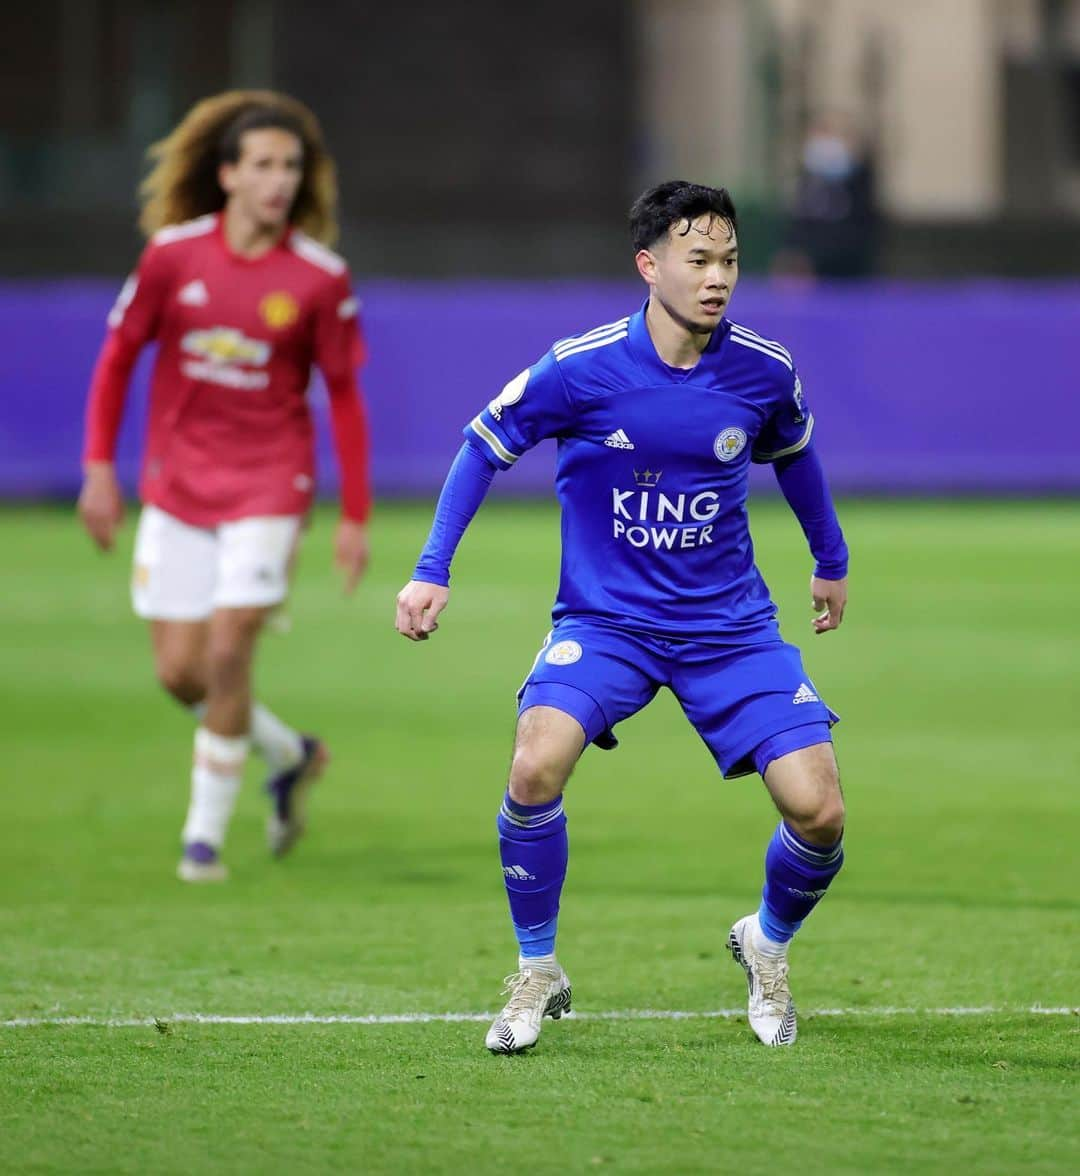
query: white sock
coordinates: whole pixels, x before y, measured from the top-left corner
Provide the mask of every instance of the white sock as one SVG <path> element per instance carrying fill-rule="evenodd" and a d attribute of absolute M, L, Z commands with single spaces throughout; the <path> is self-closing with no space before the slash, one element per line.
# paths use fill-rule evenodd
<path fill-rule="evenodd" d="M 260 703 L 254 702 L 252 706 L 250 733 L 253 747 L 272 769 L 280 770 L 295 767 L 303 757 L 303 737 Z"/>
<path fill-rule="evenodd" d="M 182 843 L 203 842 L 220 850 L 224 844 L 226 830 L 241 784 L 244 765 L 250 741 L 246 736 L 232 737 L 218 735 L 201 726 L 195 732 L 195 750 L 192 774 L 191 800 L 182 835 Z"/>
<path fill-rule="evenodd" d="M 765 935 L 755 914 L 752 928 L 753 946 L 762 955 L 778 958 L 786 956 L 789 943 L 778 943 Z"/>
<path fill-rule="evenodd" d="M 554 953 L 537 957 L 523 957 L 519 955 L 519 971 L 530 970 L 556 974 L 559 970 L 559 966 Z"/>
<path fill-rule="evenodd" d="M 272 769 L 280 771 L 293 767 L 300 762 L 303 755 L 302 736 L 260 703 L 254 702 L 252 707 L 249 733 L 253 749 Z M 192 704 L 189 709 L 201 723 L 206 713 L 206 702 Z"/>

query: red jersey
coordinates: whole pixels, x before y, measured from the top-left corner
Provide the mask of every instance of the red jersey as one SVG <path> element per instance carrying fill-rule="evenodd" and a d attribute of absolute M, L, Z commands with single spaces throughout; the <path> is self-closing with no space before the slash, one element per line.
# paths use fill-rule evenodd
<path fill-rule="evenodd" d="M 367 441 L 355 373 L 364 356 L 355 300 L 344 260 L 293 228 L 274 248 L 253 260 L 237 255 L 227 246 L 221 214 L 213 214 L 161 230 L 151 239 L 109 316 L 109 333 L 94 378 L 89 405 L 86 460 L 112 460 L 128 377 L 137 352 L 152 339 L 159 348 L 152 376 L 147 437 L 139 489 L 142 499 L 195 526 L 211 526 L 234 518 L 304 514 L 311 505 L 314 482 L 314 432 L 306 395 L 313 362 L 321 369 L 330 392 L 335 436 L 341 461 L 345 515 L 362 520 L 368 512 Z"/>

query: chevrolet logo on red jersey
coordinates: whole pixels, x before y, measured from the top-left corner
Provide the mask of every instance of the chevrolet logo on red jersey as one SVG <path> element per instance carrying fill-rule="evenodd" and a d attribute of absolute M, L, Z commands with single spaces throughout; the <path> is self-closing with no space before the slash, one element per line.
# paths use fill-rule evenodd
<path fill-rule="evenodd" d="M 268 362 L 271 352 L 271 344 L 248 337 L 238 330 L 224 327 L 215 327 L 210 329 L 189 331 L 182 339 L 182 347 L 184 351 L 206 359 L 215 364 L 245 364 L 261 367 Z"/>

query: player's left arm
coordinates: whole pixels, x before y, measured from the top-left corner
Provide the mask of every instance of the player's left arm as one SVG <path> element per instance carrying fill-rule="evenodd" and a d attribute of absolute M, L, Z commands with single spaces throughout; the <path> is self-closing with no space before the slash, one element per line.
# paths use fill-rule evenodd
<path fill-rule="evenodd" d="M 806 405 L 799 376 L 793 371 L 780 404 L 755 444 L 753 460 L 772 463 L 782 493 L 800 523 L 815 561 L 810 583 L 813 608 L 818 614 L 812 622 L 815 633 L 823 633 L 837 628 L 842 621 L 847 599 L 848 550 L 819 457 L 813 445 L 814 419 Z"/>
<path fill-rule="evenodd" d="M 366 570 L 369 559 L 368 523 L 372 499 L 370 476 L 370 444 L 366 410 L 358 375 L 366 354 L 358 320 L 358 303 L 351 290 L 348 274 L 343 272 L 328 288 L 317 309 L 315 331 L 315 360 L 323 374 L 328 392 L 332 430 L 341 479 L 341 516 L 335 533 L 334 550 L 335 564 L 343 573 L 345 594 L 351 593 Z"/>
<path fill-rule="evenodd" d="M 773 464 L 782 493 L 800 522 L 815 561 L 815 566 L 810 583 L 813 609 L 820 614 L 813 619 L 813 629 L 818 634 L 837 628 L 841 623 L 847 600 L 848 551 L 819 457 L 811 444 L 796 453 L 782 457 Z"/>

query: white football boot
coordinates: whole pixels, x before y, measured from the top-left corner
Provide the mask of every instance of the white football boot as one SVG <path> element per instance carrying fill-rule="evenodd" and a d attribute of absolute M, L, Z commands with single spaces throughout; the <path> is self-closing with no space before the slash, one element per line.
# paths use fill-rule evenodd
<path fill-rule="evenodd" d="M 183 855 L 177 867 L 177 875 L 181 881 L 196 883 L 209 882 L 222 882 L 228 879 L 228 870 L 221 860 L 217 849 L 205 842 L 195 841 L 185 845 Z"/>
<path fill-rule="evenodd" d="M 779 956 L 765 954 L 756 948 L 755 941 L 762 936 L 756 912 L 737 921 L 731 929 L 727 941 L 727 947 L 734 959 L 745 971 L 748 987 L 748 1022 L 759 1039 L 768 1046 L 789 1046 L 795 1042 L 797 1035 L 797 1018 L 788 983 L 788 964 L 786 952 Z"/>
<path fill-rule="evenodd" d="M 518 972 L 505 978 L 503 992 L 510 995 L 510 999 L 494 1021 L 486 1036 L 485 1046 L 494 1053 L 515 1053 L 533 1046 L 538 1039 L 544 1017 L 549 1016 L 556 1020 L 571 1011 L 571 986 L 568 978 L 557 963 L 549 970 L 530 965 L 531 961 L 520 959 Z"/>

